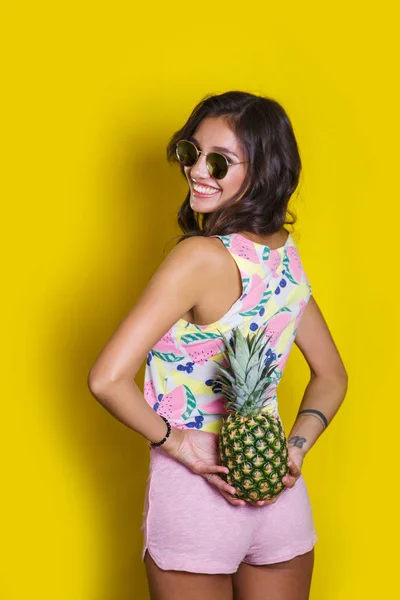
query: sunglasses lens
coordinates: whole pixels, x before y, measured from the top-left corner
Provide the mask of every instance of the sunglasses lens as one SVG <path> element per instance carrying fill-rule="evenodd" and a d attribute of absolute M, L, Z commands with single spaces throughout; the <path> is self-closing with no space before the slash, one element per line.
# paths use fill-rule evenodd
<path fill-rule="evenodd" d="M 197 160 L 197 154 L 196 147 L 190 142 L 182 140 L 177 143 L 176 152 L 178 158 L 182 165 L 188 167 L 193 166 Z"/>
<path fill-rule="evenodd" d="M 211 176 L 216 179 L 221 179 L 225 177 L 227 173 L 228 169 L 228 163 L 226 158 L 221 154 L 215 152 L 208 154 L 207 159 L 207 166 Z"/>

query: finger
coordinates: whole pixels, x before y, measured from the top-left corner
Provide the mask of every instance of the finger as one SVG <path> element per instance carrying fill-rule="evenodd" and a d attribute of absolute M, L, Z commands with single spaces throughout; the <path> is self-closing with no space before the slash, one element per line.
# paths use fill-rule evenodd
<path fill-rule="evenodd" d="M 297 479 L 298 478 L 287 475 L 282 479 L 282 481 L 286 487 L 292 488 L 295 484 Z"/>
<path fill-rule="evenodd" d="M 230 470 L 226 467 L 222 465 L 212 465 L 202 462 L 195 465 L 194 464 L 194 469 L 197 473 L 201 474 L 218 473 L 228 474 Z"/>
<path fill-rule="evenodd" d="M 229 494 L 228 494 L 223 491 L 221 491 L 222 496 L 231 504 L 235 506 L 242 506 L 246 505 L 246 502 L 245 501 L 238 498 L 234 498 Z"/>
<path fill-rule="evenodd" d="M 282 480 L 282 481 L 286 487 L 293 487 L 293 478 L 288 475 L 285 475 Z"/>
<path fill-rule="evenodd" d="M 277 497 L 274 498 L 261 501 L 257 501 L 253 503 L 255 506 L 259 506 L 270 505 L 275 503 L 277 499 Z"/>
<path fill-rule="evenodd" d="M 300 475 L 301 471 L 297 464 L 292 461 L 289 461 L 288 465 L 291 476 L 292 475 L 296 477 L 297 477 Z"/>
<path fill-rule="evenodd" d="M 231 495 L 235 495 L 236 493 L 236 489 L 232 486 L 227 483 L 220 477 L 216 474 L 212 474 L 208 479 L 209 483 L 211 483 L 221 491 L 223 491 Z"/>

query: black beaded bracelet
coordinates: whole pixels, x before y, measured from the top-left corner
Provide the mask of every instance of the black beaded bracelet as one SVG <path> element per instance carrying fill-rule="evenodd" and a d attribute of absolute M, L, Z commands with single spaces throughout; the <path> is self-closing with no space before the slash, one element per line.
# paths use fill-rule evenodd
<path fill-rule="evenodd" d="M 165 422 L 167 426 L 167 432 L 165 436 L 161 441 L 156 443 L 150 442 L 150 447 L 158 447 L 165 443 L 165 442 L 168 438 L 171 432 L 171 426 L 169 422 L 164 416 L 160 415 L 161 417 Z"/>

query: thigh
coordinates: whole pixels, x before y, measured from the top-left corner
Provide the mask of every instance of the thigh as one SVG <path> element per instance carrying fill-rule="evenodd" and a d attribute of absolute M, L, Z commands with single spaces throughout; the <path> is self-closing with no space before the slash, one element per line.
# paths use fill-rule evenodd
<path fill-rule="evenodd" d="M 148 552 L 146 552 L 145 561 L 146 570 L 150 595 L 150 600 L 205 600 L 232 600 L 232 580 L 231 575 L 226 574 L 213 574 L 213 575 L 180 571 L 168 571 L 160 569 L 153 560 Z"/>
<path fill-rule="evenodd" d="M 254 566 L 243 562 L 233 577 L 233 600 L 308 600 L 311 584 L 314 562 L 314 549 L 306 553 L 284 562 Z"/>

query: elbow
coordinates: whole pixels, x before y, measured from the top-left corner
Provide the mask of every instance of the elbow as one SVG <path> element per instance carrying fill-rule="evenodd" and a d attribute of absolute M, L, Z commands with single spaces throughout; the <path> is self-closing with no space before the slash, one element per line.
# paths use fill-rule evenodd
<path fill-rule="evenodd" d="M 92 371 L 90 371 L 87 377 L 87 384 L 88 388 L 93 396 L 99 401 L 104 396 L 105 392 L 110 386 L 110 382 L 96 374 Z"/>
<path fill-rule="evenodd" d="M 115 389 L 128 380 L 130 381 L 133 377 L 124 376 L 116 373 L 111 373 L 109 370 L 105 371 L 96 371 L 96 369 L 92 368 L 87 377 L 87 386 L 92 394 L 100 403 L 104 404 L 111 396 L 115 394 Z"/>
<path fill-rule="evenodd" d="M 348 380 L 349 378 L 348 373 L 343 363 L 342 362 L 336 374 L 336 377 L 339 385 L 344 388 L 345 393 L 346 392 L 348 387 Z"/>
<path fill-rule="evenodd" d="M 348 389 L 348 374 L 344 368 L 343 372 L 339 373 L 337 376 L 335 386 L 336 384 L 336 389 L 340 404 L 341 405 L 344 401 L 346 397 Z"/>
<path fill-rule="evenodd" d="M 95 378 L 90 372 L 87 378 L 87 386 L 92 395 L 97 399 L 98 399 L 99 385 L 99 379 Z"/>
<path fill-rule="evenodd" d="M 344 396 L 347 392 L 348 388 L 348 381 L 349 379 L 348 374 L 346 370 L 344 370 L 344 376 L 343 380 L 344 388 Z"/>
<path fill-rule="evenodd" d="M 325 383 L 329 389 L 333 389 L 339 390 L 344 399 L 347 392 L 349 378 L 348 373 L 342 364 L 338 369 L 322 372 L 317 373 L 311 370 L 311 377 L 312 379 L 316 378 L 320 381 Z"/>

